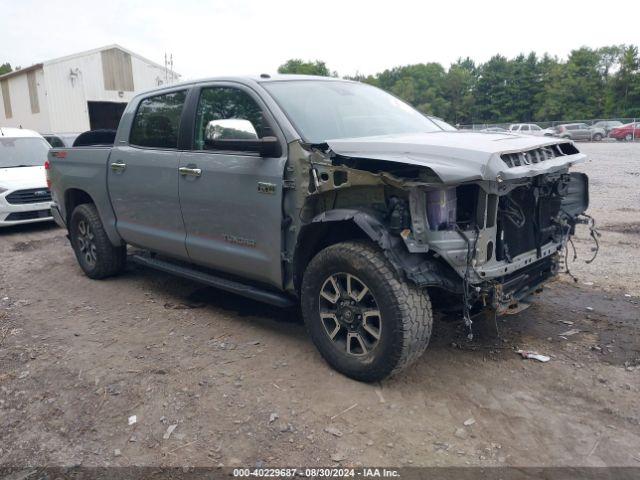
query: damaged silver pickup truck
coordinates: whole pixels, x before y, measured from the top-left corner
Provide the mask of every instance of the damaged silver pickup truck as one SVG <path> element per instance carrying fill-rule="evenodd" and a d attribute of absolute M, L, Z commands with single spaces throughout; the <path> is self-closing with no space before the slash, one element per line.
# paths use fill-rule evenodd
<path fill-rule="evenodd" d="M 362 381 L 377 381 L 402 369 L 423 354 L 431 334 L 433 308 L 456 309 L 470 328 L 472 316 L 485 309 L 501 314 L 518 308 L 518 302 L 536 292 L 559 272 L 559 255 L 580 222 L 587 222 L 588 184 L 587 175 L 569 172 L 569 167 L 586 159 L 569 140 L 501 134 L 450 131 L 398 99 L 370 85 L 336 79 L 298 76 L 263 77 L 255 78 L 220 78 L 176 85 L 139 95 L 128 105 L 112 143 L 101 132 L 99 144 L 50 150 L 47 173 L 52 190 L 54 218 L 67 229 L 81 269 L 91 278 L 103 278 L 120 272 L 128 260 L 282 307 L 300 304 L 307 329 L 323 357 L 338 371 Z"/>

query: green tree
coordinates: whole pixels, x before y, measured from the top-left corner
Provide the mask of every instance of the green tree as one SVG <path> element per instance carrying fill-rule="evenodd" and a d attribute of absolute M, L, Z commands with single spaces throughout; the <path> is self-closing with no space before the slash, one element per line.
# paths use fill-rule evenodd
<path fill-rule="evenodd" d="M 8 73 L 12 71 L 12 68 L 9 62 L 0 65 L 0 75 L 2 75 Z"/>
<path fill-rule="evenodd" d="M 331 72 L 323 61 L 317 60 L 313 62 L 309 61 L 304 61 L 300 59 L 290 59 L 278 68 L 278 73 L 285 74 L 302 74 L 307 75 L 330 76 L 337 76 L 337 72 Z"/>
<path fill-rule="evenodd" d="M 640 116 L 640 58 L 637 46 L 631 45 L 622 49 L 620 57 L 619 69 L 616 73 L 611 81 L 610 93 L 611 92 L 614 114 L 625 117 L 636 117 Z"/>

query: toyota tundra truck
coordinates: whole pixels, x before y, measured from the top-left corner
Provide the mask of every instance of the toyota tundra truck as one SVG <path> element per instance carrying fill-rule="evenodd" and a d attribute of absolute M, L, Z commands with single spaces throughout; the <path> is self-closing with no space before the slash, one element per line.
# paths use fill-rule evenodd
<path fill-rule="evenodd" d="M 571 140 L 514 134 L 450 131 L 392 95 L 370 85 L 333 78 L 263 75 L 253 78 L 217 78 L 169 86 L 138 95 L 127 105 L 112 143 L 50 150 L 47 171 L 52 193 L 54 219 L 66 229 L 80 267 L 89 278 L 100 279 L 117 274 L 130 261 L 277 306 L 299 306 L 311 339 L 329 364 L 344 375 L 363 381 L 378 381 L 403 369 L 423 354 L 432 333 L 433 308 L 456 309 L 469 328 L 476 314 L 487 311 L 499 315 L 514 310 L 558 274 L 562 252 L 588 206 L 588 176 L 570 172 L 570 167 L 586 160 Z"/>

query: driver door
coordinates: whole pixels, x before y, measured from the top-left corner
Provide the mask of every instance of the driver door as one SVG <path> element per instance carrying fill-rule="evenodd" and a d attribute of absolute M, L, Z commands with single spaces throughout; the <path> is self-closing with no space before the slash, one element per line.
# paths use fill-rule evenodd
<path fill-rule="evenodd" d="M 212 84 L 200 88 L 191 98 L 198 103 L 192 108 L 195 112 L 192 148 L 180 157 L 179 195 L 186 232 L 186 246 L 190 260 L 195 263 L 278 287 L 282 287 L 282 189 L 287 148 L 281 134 L 274 131 L 275 122 L 260 99 L 248 88 L 235 84 Z M 267 136 L 279 136 L 281 147 L 279 157 L 265 157 L 255 152 L 221 150 L 219 140 L 249 140 L 263 138 Z"/>

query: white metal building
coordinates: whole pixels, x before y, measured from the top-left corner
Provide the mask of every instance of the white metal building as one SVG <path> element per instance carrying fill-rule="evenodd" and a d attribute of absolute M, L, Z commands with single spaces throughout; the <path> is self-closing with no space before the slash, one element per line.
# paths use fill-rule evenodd
<path fill-rule="evenodd" d="M 90 129 L 105 128 L 115 128 L 126 105 L 136 93 L 178 81 L 179 75 L 118 45 L 112 45 L 40 63 L 0 76 L 0 127 L 22 127 L 44 133 L 82 132 Z"/>

